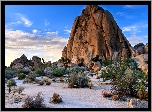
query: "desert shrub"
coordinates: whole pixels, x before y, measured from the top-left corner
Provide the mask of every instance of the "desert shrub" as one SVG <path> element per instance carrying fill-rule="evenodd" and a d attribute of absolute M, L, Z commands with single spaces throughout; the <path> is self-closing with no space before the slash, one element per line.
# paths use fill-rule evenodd
<path fill-rule="evenodd" d="M 43 97 L 42 97 L 40 92 L 39 92 L 36 97 L 32 97 L 28 96 L 25 100 L 23 106 L 22 104 L 22 108 L 46 108 L 46 106 L 45 106 Z"/>
<path fill-rule="evenodd" d="M 51 83 L 52 82 L 48 81 L 47 80 L 46 85 L 50 85 Z"/>
<path fill-rule="evenodd" d="M 115 100 L 119 100 L 119 95 L 113 95 L 112 98 L 112 100 L 117 101 Z"/>
<path fill-rule="evenodd" d="M 70 59 L 65 57 L 61 57 L 61 61 L 64 65 L 64 69 L 62 75 L 64 75 L 67 68 L 69 67 L 68 64 L 70 64 L 71 60 Z"/>
<path fill-rule="evenodd" d="M 56 104 L 62 102 L 62 97 L 58 94 L 56 93 L 55 92 L 50 100 L 50 103 L 52 103 Z"/>
<path fill-rule="evenodd" d="M 55 68 L 54 70 L 53 68 L 52 74 L 53 76 L 58 77 L 62 76 L 63 74 L 64 68 Z"/>
<path fill-rule="evenodd" d="M 111 88 L 113 93 L 120 95 L 128 95 L 135 96 L 137 95 L 137 91 L 141 89 L 144 91 L 145 91 L 145 87 L 144 87 L 146 82 L 148 81 L 148 77 L 145 76 L 141 69 L 139 69 L 137 64 L 134 60 L 129 58 L 130 59 L 121 59 L 121 57 L 118 61 L 118 63 L 116 65 L 112 64 L 113 65 L 108 65 L 104 71 L 103 69 L 102 76 L 103 74 L 106 78 L 108 77 L 112 82 L 112 88 Z M 143 80 L 144 81 L 139 81 L 139 80 Z"/>
<path fill-rule="evenodd" d="M 24 90 L 25 88 L 21 86 L 19 86 L 18 89 L 18 94 L 21 94 Z"/>
<path fill-rule="evenodd" d="M 24 91 L 24 87 L 20 86 L 17 88 L 13 88 L 12 90 L 14 95 L 17 91 L 19 95 L 20 94 Z"/>
<path fill-rule="evenodd" d="M 105 97 L 111 97 L 112 95 L 112 93 L 111 92 L 107 90 L 103 90 L 102 92 L 102 96 Z"/>
<path fill-rule="evenodd" d="M 34 73 L 37 74 L 39 74 L 39 76 L 43 76 L 45 74 L 43 69 L 38 68 L 36 69 L 35 69 Z"/>
<path fill-rule="evenodd" d="M 9 79 L 14 77 L 17 72 L 17 70 L 15 69 L 10 68 L 6 70 L 5 71 L 5 78 Z"/>
<path fill-rule="evenodd" d="M 11 82 L 11 86 L 16 86 L 16 83 L 14 79 L 12 78 L 8 80 Z"/>
<path fill-rule="evenodd" d="M 18 79 L 21 80 L 26 78 L 26 74 L 22 73 L 21 73 L 19 74 L 18 75 Z"/>
<path fill-rule="evenodd" d="M 104 66 L 107 66 L 113 64 L 113 63 L 112 59 L 109 58 L 104 61 L 103 62 Z"/>
<path fill-rule="evenodd" d="M 13 82 L 9 81 L 7 83 L 9 94 L 11 91 L 11 86 L 12 84 L 11 83 Z"/>
<path fill-rule="evenodd" d="M 31 72 L 30 71 L 25 69 L 18 69 L 17 72 L 18 74 L 23 73 L 27 75 Z"/>
<path fill-rule="evenodd" d="M 84 73 L 81 69 L 80 71 L 72 70 L 69 75 L 68 78 L 67 82 L 69 82 L 67 83 L 73 86 L 74 87 L 79 88 L 82 87 L 80 88 L 87 87 L 88 87 L 88 77 L 87 77 L 85 73 L 84 75 Z"/>
<path fill-rule="evenodd" d="M 34 73 L 36 72 L 31 72 L 28 76 L 28 77 L 33 78 L 39 77 L 41 75 Z"/>
<path fill-rule="evenodd" d="M 6 74 L 5 72 L 5 77 L 6 79 L 10 79 L 13 78 L 13 75 L 9 74 Z"/>
<path fill-rule="evenodd" d="M 38 84 L 40 85 L 44 85 L 44 81 L 39 81 Z"/>
<path fill-rule="evenodd" d="M 138 90 L 137 95 L 137 96 L 139 99 L 143 99 L 148 100 L 148 91 L 146 91 Z"/>

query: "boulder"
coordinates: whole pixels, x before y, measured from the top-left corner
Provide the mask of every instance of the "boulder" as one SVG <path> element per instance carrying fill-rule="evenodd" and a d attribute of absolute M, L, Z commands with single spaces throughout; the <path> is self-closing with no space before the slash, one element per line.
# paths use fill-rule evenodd
<path fill-rule="evenodd" d="M 93 62 L 94 64 L 92 68 L 93 68 L 94 72 L 98 72 L 100 70 L 102 66 L 100 62 L 98 60 L 97 62 Z"/>
<path fill-rule="evenodd" d="M 41 60 L 42 59 L 37 56 L 33 56 L 32 59 L 33 64 L 34 62 L 34 68 L 38 67 L 41 63 L 42 64 Z"/>
<path fill-rule="evenodd" d="M 49 74 L 53 73 L 52 72 L 52 68 L 51 67 L 47 67 L 44 69 L 44 73 Z"/>
<path fill-rule="evenodd" d="M 138 64 L 138 67 L 142 69 L 145 73 L 148 73 L 148 64 L 145 62 L 148 62 L 148 54 L 141 54 L 133 58 Z"/>

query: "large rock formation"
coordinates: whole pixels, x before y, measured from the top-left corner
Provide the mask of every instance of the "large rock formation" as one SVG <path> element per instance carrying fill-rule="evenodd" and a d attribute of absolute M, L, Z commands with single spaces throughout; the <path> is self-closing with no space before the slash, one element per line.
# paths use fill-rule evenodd
<path fill-rule="evenodd" d="M 148 42 L 145 46 L 143 43 L 140 43 L 136 45 L 135 44 L 134 48 L 136 52 L 136 56 L 142 54 L 148 54 Z"/>
<path fill-rule="evenodd" d="M 12 62 L 11 61 L 10 67 L 15 68 L 20 68 L 20 69 L 32 66 L 33 67 L 35 67 L 33 68 L 40 66 L 38 65 L 42 64 L 41 60 L 42 59 L 36 56 L 34 56 L 33 55 L 32 60 L 28 60 L 26 56 L 23 54 L 21 57 L 16 59 Z"/>
<path fill-rule="evenodd" d="M 83 59 L 85 64 L 88 64 L 91 59 L 97 55 L 101 56 L 101 57 L 104 61 L 105 59 L 113 57 L 114 52 L 115 53 L 119 54 L 119 56 L 124 57 L 130 57 L 135 55 L 135 53 L 129 42 L 123 34 L 122 31 L 117 24 L 112 15 L 110 12 L 96 5 L 87 5 L 85 9 L 84 8 L 80 16 L 76 17 L 76 19 L 75 19 L 67 46 L 65 46 L 62 52 L 62 56 L 65 57 L 70 58 L 73 63 L 77 63 L 81 60 Z"/>

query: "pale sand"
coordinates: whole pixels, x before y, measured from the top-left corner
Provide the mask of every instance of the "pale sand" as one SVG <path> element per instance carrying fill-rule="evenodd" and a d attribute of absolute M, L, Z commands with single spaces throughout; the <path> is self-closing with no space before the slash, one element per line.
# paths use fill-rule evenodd
<path fill-rule="evenodd" d="M 111 86 L 109 85 L 98 85 L 98 83 L 94 83 L 94 87 L 93 85 L 92 89 L 86 88 L 67 88 L 67 84 L 60 83 L 54 82 L 53 81 L 51 85 L 48 85 L 38 86 L 38 84 L 22 84 L 23 80 L 16 80 L 17 84 L 17 86 L 22 86 L 25 88 L 23 92 L 21 93 L 25 94 L 24 96 L 28 95 L 31 96 L 36 96 L 38 92 L 42 92 L 44 100 L 45 105 L 49 108 L 128 108 L 128 101 L 116 101 L 110 100 L 107 98 L 102 97 L 102 92 L 105 88 L 106 89 L 110 90 Z M 49 103 L 50 99 L 52 96 L 54 92 L 62 96 L 62 100 L 64 101 L 58 104 L 53 104 Z M 5 108 L 21 108 L 21 106 L 23 103 L 24 102 L 14 103 L 11 104 L 11 99 L 10 102 L 5 101 Z"/>

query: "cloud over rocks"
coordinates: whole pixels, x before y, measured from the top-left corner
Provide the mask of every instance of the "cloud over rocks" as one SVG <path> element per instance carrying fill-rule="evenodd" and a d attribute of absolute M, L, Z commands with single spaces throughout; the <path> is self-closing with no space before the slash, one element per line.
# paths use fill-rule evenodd
<path fill-rule="evenodd" d="M 26 55 L 32 54 L 30 56 L 34 56 L 34 53 L 37 53 L 39 57 L 44 58 L 45 60 L 45 56 L 50 56 L 50 59 L 51 59 L 51 56 L 55 57 L 56 60 L 52 60 L 50 61 L 56 61 L 57 59 L 61 58 L 62 50 L 64 46 L 66 46 L 68 39 L 57 36 L 51 35 L 53 36 L 49 35 L 50 36 L 45 35 L 44 37 L 40 37 L 36 35 L 37 30 L 33 30 L 33 33 L 23 32 L 25 31 L 19 30 L 6 30 L 5 33 L 5 44 L 6 54 L 6 58 L 10 56 L 9 54 L 11 50 L 11 54 L 19 54 L 17 55 L 11 55 L 11 57 L 14 56 L 14 60 L 15 59 L 19 57 L 23 54 L 18 53 L 16 53 L 21 51 Z M 57 33 L 56 31 L 55 35 Z M 53 32 L 52 34 L 54 34 Z M 28 57 L 30 58 L 32 57 Z M 9 63 L 10 65 L 10 62 Z"/>

